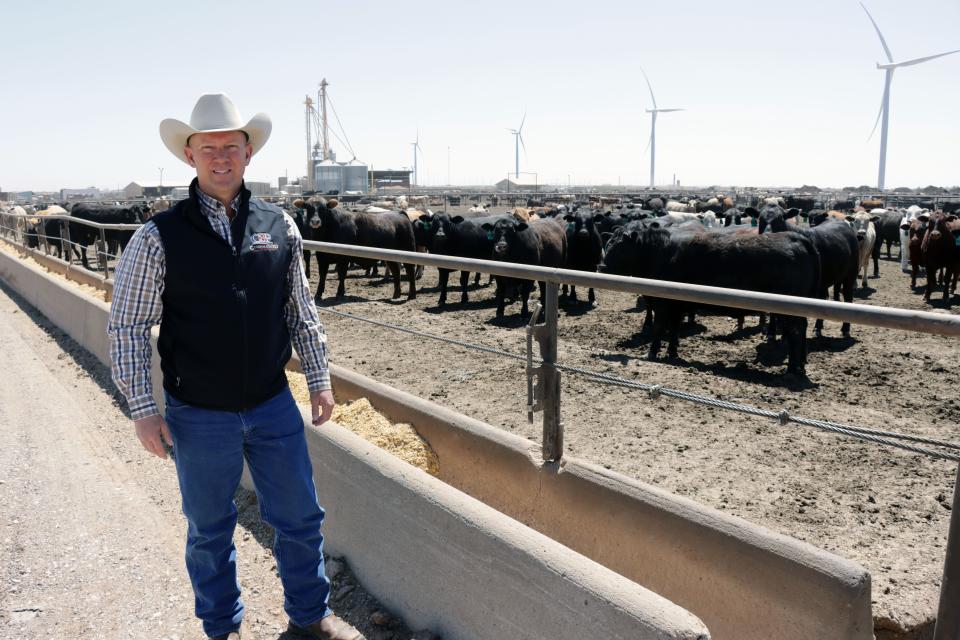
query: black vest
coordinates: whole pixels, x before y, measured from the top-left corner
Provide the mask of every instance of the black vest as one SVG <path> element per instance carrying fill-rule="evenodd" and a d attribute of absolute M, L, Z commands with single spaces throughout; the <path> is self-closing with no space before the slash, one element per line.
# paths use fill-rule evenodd
<path fill-rule="evenodd" d="M 195 179 L 190 188 L 190 197 L 152 218 L 159 232 L 164 249 L 166 267 L 163 309 L 158 346 L 165 389 L 182 401 L 198 407 L 235 412 L 254 407 L 282 391 L 287 384 L 284 368 L 291 355 L 290 339 L 283 311 L 289 296 L 288 272 L 293 255 L 285 221 L 281 209 L 250 197 L 250 192 L 242 187 L 239 209 L 230 224 L 234 247 L 218 235 L 200 209 Z"/>

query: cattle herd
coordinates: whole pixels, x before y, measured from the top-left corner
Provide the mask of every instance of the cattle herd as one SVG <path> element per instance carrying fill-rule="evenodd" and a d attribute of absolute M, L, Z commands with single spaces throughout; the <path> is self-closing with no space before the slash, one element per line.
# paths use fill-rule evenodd
<path fill-rule="evenodd" d="M 812 198 L 788 196 L 755 199 L 741 207 L 730 196 L 685 202 L 657 197 L 597 198 L 580 202 L 529 202 L 527 207 L 497 207 L 494 201 L 453 212 L 437 214 L 426 208 L 427 202 L 403 197 L 359 206 L 320 196 L 298 199 L 284 207 L 306 240 L 382 248 L 639 277 L 760 292 L 825 299 L 833 287 L 833 298 L 852 302 L 857 285 L 866 287 L 871 264 L 874 278 L 879 276 L 879 258 L 884 246 L 889 259 L 892 245 L 898 245 L 902 270 L 911 274 L 911 285 L 916 288 L 918 275 L 925 274 L 924 300 L 928 300 L 942 287 L 944 306 L 949 306 L 960 272 L 960 203 L 948 203 L 938 208 L 885 208 L 883 200 L 835 201 L 824 207 Z M 98 223 L 142 224 L 154 212 L 170 206 L 168 201 L 149 204 L 49 206 L 40 210 L 17 207 L 0 208 L 0 233 L 20 233 L 29 247 L 48 247 L 58 253 L 66 232 L 76 257 L 89 269 L 85 248 L 100 241 L 99 231 L 79 222 L 43 219 L 55 213 Z M 652 333 L 648 357 L 657 359 L 664 338 L 670 358 L 678 355 L 681 320 L 696 313 L 732 316 L 742 328 L 745 315 L 757 315 L 766 340 L 784 339 L 788 355 L 787 374 L 805 374 L 807 319 L 758 313 L 648 297 L 642 332 Z M 350 265 L 376 269 L 376 262 L 309 250 L 303 256 L 309 278 L 313 253 L 319 277 L 315 299 L 322 300 L 329 265 L 336 264 L 338 298 L 345 296 L 345 279 Z M 533 282 L 496 277 L 496 317 L 503 318 L 508 300 L 520 300 L 522 317 L 529 316 L 528 300 Z M 408 300 L 416 297 L 420 267 L 387 262 L 395 299 L 402 297 L 401 266 L 405 272 Z M 105 233 L 107 255 L 122 252 L 133 231 L 111 229 Z M 450 270 L 439 269 L 439 308 L 446 306 Z M 460 303 L 468 303 L 470 272 L 460 272 Z M 564 288 L 561 303 L 579 305 L 576 288 Z M 823 322 L 817 319 L 813 337 L 821 338 Z M 596 305 L 594 290 L 588 290 L 586 305 Z M 840 331 L 848 338 L 852 328 L 845 322 Z"/>

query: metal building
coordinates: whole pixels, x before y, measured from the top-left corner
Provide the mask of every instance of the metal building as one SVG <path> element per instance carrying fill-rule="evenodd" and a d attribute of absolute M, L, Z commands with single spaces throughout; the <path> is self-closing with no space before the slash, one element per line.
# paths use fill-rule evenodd
<path fill-rule="evenodd" d="M 331 159 L 314 162 L 314 187 L 316 191 L 325 193 L 333 191 L 344 193 L 349 191 L 365 193 L 369 192 L 368 169 L 366 164 L 356 160 L 343 163 Z"/>

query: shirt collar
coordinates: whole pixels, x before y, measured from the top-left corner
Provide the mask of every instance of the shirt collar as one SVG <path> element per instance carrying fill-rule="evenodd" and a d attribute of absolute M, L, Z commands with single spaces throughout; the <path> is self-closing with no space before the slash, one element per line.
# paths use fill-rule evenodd
<path fill-rule="evenodd" d="M 206 193 L 198 186 L 196 190 L 203 214 L 209 217 L 212 217 L 224 212 L 223 204 Z M 244 187 L 241 184 L 241 188 L 231 202 L 230 205 L 231 210 L 235 213 L 239 211 L 241 195 Z"/>

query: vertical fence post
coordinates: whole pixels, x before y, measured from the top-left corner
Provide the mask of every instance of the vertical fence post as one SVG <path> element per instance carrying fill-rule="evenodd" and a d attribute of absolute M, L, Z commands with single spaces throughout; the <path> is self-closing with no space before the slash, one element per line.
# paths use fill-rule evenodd
<path fill-rule="evenodd" d="M 98 252 L 98 262 L 102 261 L 101 263 L 104 276 L 104 281 L 108 280 L 109 274 L 108 268 L 107 243 L 105 237 L 105 230 L 101 228 L 99 229 L 100 241 L 100 246 L 102 250 L 102 254 Z"/>
<path fill-rule="evenodd" d="M 558 284 L 547 282 L 544 308 L 545 320 L 542 329 L 540 344 L 543 363 L 541 371 L 543 394 L 543 435 L 542 458 L 547 461 L 560 461 L 563 453 L 563 434 L 560 411 L 560 372 L 556 367 L 558 335 Z"/>
<path fill-rule="evenodd" d="M 61 220 L 61 244 L 64 250 L 64 258 L 68 265 L 72 265 L 72 245 L 69 228 L 69 222 Z"/>
<path fill-rule="evenodd" d="M 958 465 L 946 549 L 938 612 L 933 636 L 934 640 L 960 640 L 960 465 Z"/>

